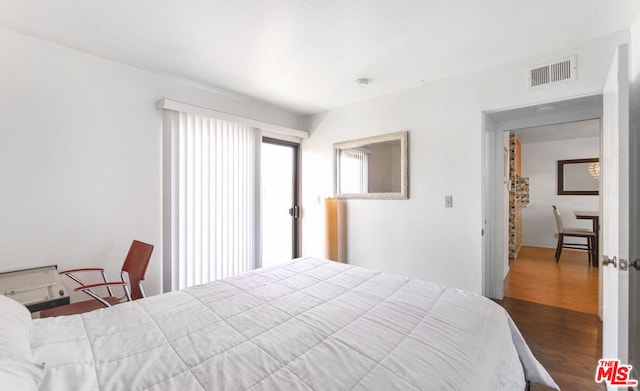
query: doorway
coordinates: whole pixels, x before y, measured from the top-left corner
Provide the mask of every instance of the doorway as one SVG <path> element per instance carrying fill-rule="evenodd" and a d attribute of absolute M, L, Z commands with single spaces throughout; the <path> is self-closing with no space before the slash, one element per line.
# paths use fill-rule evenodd
<path fill-rule="evenodd" d="M 261 154 L 262 224 L 262 266 L 266 267 L 275 265 L 292 259 L 299 256 L 299 222 L 300 212 L 298 199 L 299 195 L 299 144 L 273 138 L 263 137 Z"/>
<path fill-rule="evenodd" d="M 556 234 L 559 230 L 552 207 L 556 207 L 565 230 L 588 231 L 594 230 L 593 221 L 584 219 L 583 213 L 599 217 L 599 180 L 600 132 L 601 126 L 599 118 L 544 126 L 516 129 L 504 132 L 505 143 L 509 151 L 509 178 L 505 196 L 508 200 L 509 222 L 509 271 L 505 279 L 505 297 L 596 315 L 598 310 L 598 268 L 592 266 L 592 258 L 586 250 L 587 239 L 582 237 L 567 237 L 559 258 L 556 262 Z M 558 162 L 577 162 L 586 159 L 595 160 L 592 168 L 589 163 L 563 164 Z M 558 178 L 564 178 L 565 185 L 571 187 L 566 189 L 558 184 Z"/>
<path fill-rule="evenodd" d="M 505 278 L 510 271 L 509 256 L 509 204 L 505 166 L 508 162 L 508 154 L 505 160 L 505 131 L 602 118 L 602 95 L 595 95 L 557 102 L 547 102 L 543 104 L 488 113 L 483 113 L 483 209 L 484 231 L 483 241 L 484 281 L 484 295 L 503 300 L 505 294 Z M 594 357 L 601 357 L 602 348 L 596 338 L 601 334 L 602 324 L 596 316 L 509 298 L 502 301 L 511 305 L 509 311 L 527 339 L 537 340 L 539 352 L 534 351 L 542 363 L 552 367 L 552 375 L 559 383 L 565 380 L 565 374 L 570 378 L 566 383 L 575 385 L 576 374 L 586 385 L 593 382 Z M 559 348 L 567 341 L 563 335 L 568 319 L 577 316 L 579 326 L 571 336 L 576 338 L 576 346 L 582 346 L 581 354 L 573 354 L 573 363 L 587 371 L 559 369 L 553 366 L 553 356 L 562 357 L 569 349 Z M 560 263 L 556 264 L 554 257 L 555 249 L 546 249 L 552 266 L 573 267 L 576 260 L 571 258 L 572 254 L 563 252 Z M 586 267 L 587 256 L 580 252 L 583 257 L 578 260 L 582 271 L 594 269 L 597 274 L 601 273 L 600 268 Z M 536 283 L 527 293 L 548 293 L 548 287 Z M 532 320 L 530 328 L 522 324 L 523 319 L 515 314 L 515 310 L 523 312 Z M 602 311 L 601 290 L 598 286 L 597 310 Z M 551 325 L 560 325 L 557 336 L 553 336 Z M 540 254 L 520 250 L 522 254 L 535 257 Z M 533 176 L 530 171 L 525 170 L 521 176 Z M 548 217 L 552 217 L 551 207 L 547 205 Z M 556 230 L 552 225 L 551 240 L 555 243 L 553 234 Z M 554 274 L 557 283 L 563 276 Z M 551 170 L 557 162 L 551 160 Z M 550 276 L 538 276 L 549 281 Z M 544 353 L 554 351 L 551 357 Z M 550 323 L 541 322 L 539 316 Z M 529 186 L 536 186 L 535 182 L 530 182 Z M 597 277 L 598 285 L 602 279 Z M 556 189 L 553 185 L 553 195 Z"/>
<path fill-rule="evenodd" d="M 483 238 L 484 282 L 484 294 L 489 297 L 502 299 L 504 295 L 504 280 L 509 270 L 508 225 L 509 208 L 506 189 L 507 161 L 504 154 L 505 145 L 504 132 L 516 129 L 523 129 L 579 121 L 598 119 L 602 117 L 602 94 L 597 94 L 560 101 L 483 113 L 483 134 L 484 148 L 483 171 L 484 175 L 483 186 L 483 218 L 484 234 Z M 597 311 L 601 311 L 601 295 L 599 295 Z"/>

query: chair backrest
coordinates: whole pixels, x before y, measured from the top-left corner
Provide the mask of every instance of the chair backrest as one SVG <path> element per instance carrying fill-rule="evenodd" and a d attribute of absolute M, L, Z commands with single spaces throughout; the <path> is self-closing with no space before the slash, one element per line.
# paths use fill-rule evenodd
<path fill-rule="evenodd" d="M 134 300 L 145 297 L 140 285 L 140 282 L 144 280 L 147 268 L 154 246 L 134 239 L 130 248 L 121 270 L 128 273 L 130 283 L 131 297 Z"/>
<path fill-rule="evenodd" d="M 560 214 L 558 210 L 555 205 L 552 205 L 554 216 L 556 222 L 558 233 L 560 233 L 564 232 L 564 228 Z"/>

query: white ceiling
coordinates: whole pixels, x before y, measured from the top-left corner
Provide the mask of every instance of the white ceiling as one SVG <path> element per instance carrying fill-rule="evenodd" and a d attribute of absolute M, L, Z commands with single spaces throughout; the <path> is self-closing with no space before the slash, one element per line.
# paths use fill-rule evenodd
<path fill-rule="evenodd" d="M 268 102 L 302 114 L 318 112 L 456 74 L 476 70 L 510 60 L 627 29 L 640 11 L 640 0 L 320 0 L 119 0 L 101 1 L 79 0 L 0 0 L 0 27 L 169 76 L 198 83 L 210 88 L 227 90 Z M 353 85 L 356 78 L 371 78 L 371 84 L 364 88 Z"/>
<path fill-rule="evenodd" d="M 559 141 L 561 140 L 590 137 L 600 137 L 600 119 L 587 120 L 550 125 L 515 130 L 513 133 L 517 134 L 522 144 Z"/>

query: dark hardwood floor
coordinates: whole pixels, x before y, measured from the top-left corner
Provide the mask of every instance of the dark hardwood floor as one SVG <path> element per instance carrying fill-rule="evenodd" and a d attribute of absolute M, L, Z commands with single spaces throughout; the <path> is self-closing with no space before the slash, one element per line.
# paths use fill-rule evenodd
<path fill-rule="evenodd" d="M 505 281 L 505 299 L 497 302 L 507 310 L 520 330 L 535 356 L 548 371 L 562 390 L 606 390 L 605 386 L 594 381 L 596 365 L 602 354 L 602 323 L 595 313 L 597 302 L 597 278 L 594 283 L 594 272 L 597 276 L 597 268 L 590 268 L 584 252 L 563 252 L 560 262 L 556 263 L 553 257 L 554 249 L 522 248 L 517 259 L 512 262 L 510 274 Z M 540 391 L 548 388 L 532 384 L 531 390 Z M 518 298 L 508 297 L 510 293 Z"/>
<path fill-rule="evenodd" d="M 606 386 L 594 382 L 596 365 L 601 356 L 602 329 L 600 320 L 594 315 L 577 312 L 505 297 L 504 301 L 498 301 L 508 312 L 522 333 L 527 343 L 538 360 L 547 370 L 562 390 L 604 390 Z M 532 384 L 531 390 L 549 390 L 549 388 Z"/>

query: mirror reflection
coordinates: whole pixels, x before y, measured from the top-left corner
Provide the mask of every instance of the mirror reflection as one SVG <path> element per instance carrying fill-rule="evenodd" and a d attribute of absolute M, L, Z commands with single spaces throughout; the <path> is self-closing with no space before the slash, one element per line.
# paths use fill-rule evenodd
<path fill-rule="evenodd" d="M 600 170 L 598 157 L 597 158 L 583 159 L 562 160 L 558 161 L 558 195 L 598 195 L 599 183 L 599 176 Z"/>
<path fill-rule="evenodd" d="M 407 139 L 407 131 L 392 134 L 334 144 L 335 166 L 335 196 L 339 198 L 369 198 L 392 199 L 407 199 L 407 166 L 406 161 Z"/>

